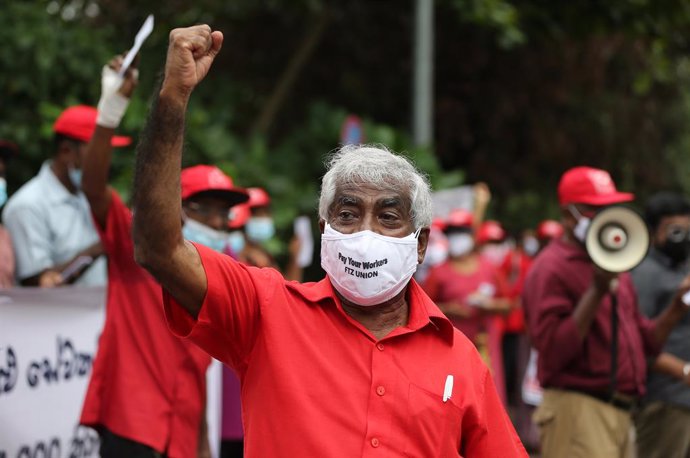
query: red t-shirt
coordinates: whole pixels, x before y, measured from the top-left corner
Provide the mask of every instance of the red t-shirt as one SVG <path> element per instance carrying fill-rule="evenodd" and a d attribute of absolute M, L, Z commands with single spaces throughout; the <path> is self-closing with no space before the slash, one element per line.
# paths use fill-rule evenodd
<path fill-rule="evenodd" d="M 505 317 L 504 331 L 508 333 L 521 333 L 525 331 L 524 311 L 521 305 L 521 296 L 526 276 L 532 263 L 532 259 L 520 250 L 515 250 L 508 253 L 501 265 L 499 270 L 505 281 L 506 286 L 505 295 L 513 304 L 515 308 Z"/>
<path fill-rule="evenodd" d="M 114 191 L 104 228 L 98 228 L 108 259 L 109 278 L 105 325 L 100 340 L 80 422 L 85 425 L 94 427 L 102 425 L 116 434 L 166 453 L 171 458 L 186 458 L 196 456 L 199 427 L 205 404 L 205 374 L 210 361 L 209 356 L 189 342 L 172 335 L 167 326 L 163 312 L 160 287 L 152 277 L 134 262 L 131 232 L 132 214 Z"/>
<path fill-rule="evenodd" d="M 587 335 L 582 340 L 577 331 L 573 313 L 578 302 L 591 283 L 593 276 L 593 266 L 585 250 L 579 246 L 556 239 L 551 242 L 535 260 L 525 282 L 523 293 L 523 305 L 528 322 L 528 330 L 534 346 L 539 351 L 538 368 L 538 378 L 542 386 L 605 393 L 609 390 L 611 359 L 611 303 L 608 295 L 602 300 Z M 629 273 L 619 275 L 618 302 L 617 310 L 619 319 L 618 342 L 617 390 L 632 395 L 644 395 L 647 369 L 646 357 L 656 355 L 661 349 L 654 336 L 654 324 L 639 313 L 636 294 Z"/>
<path fill-rule="evenodd" d="M 409 321 L 380 340 L 345 313 L 328 279 L 315 283 L 286 282 L 278 271 L 246 266 L 201 246 L 197 246 L 208 280 L 206 297 L 196 321 L 166 293 L 164 300 L 170 327 L 181 335 L 187 336 L 212 355 L 235 369 L 241 380 L 247 457 L 330 457 L 381 456 L 450 457 L 454 456 L 495 457 L 527 456 L 500 402 L 487 369 L 472 344 L 454 328 L 413 280 L 408 287 Z M 448 374 L 454 376 L 452 396 L 446 403 L 442 398 Z"/>

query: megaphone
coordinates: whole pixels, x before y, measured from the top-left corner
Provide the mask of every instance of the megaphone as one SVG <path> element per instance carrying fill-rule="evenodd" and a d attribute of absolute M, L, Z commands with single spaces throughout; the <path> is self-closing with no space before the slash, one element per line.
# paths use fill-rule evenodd
<path fill-rule="evenodd" d="M 645 257 L 649 249 L 650 239 L 648 228 L 641 216 L 633 210 L 624 206 L 613 206 L 605 209 L 596 214 L 591 222 L 585 238 L 585 248 L 593 263 L 602 269 L 613 273 L 617 273 L 629 271 L 639 264 Z"/>

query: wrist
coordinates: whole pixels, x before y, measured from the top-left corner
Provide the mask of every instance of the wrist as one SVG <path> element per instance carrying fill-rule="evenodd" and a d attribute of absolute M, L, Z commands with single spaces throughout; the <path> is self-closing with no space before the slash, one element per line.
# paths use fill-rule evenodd
<path fill-rule="evenodd" d="M 159 92 L 159 100 L 169 104 L 180 106 L 185 108 L 191 95 L 191 91 L 180 90 L 180 89 L 169 84 L 164 81 L 160 91 Z"/>

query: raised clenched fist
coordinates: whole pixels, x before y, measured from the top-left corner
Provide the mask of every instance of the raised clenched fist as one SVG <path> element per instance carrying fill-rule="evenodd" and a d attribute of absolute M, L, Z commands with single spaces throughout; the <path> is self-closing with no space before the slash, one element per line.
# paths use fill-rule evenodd
<path fill-rule="evenodd" d="M 192 27 L 175 29 L 171 31 L 169 38 L 169 45 L 165 69 L 165 75 L 161 92 L 166 92 L 173 96 L 185 98 L 189 96 L 194 87 L 200 83 L 208 72 L 215 57 L 222 46 L 223 36 L 220 31 L 212 31 L 208 25 L 198 25 Z"/>

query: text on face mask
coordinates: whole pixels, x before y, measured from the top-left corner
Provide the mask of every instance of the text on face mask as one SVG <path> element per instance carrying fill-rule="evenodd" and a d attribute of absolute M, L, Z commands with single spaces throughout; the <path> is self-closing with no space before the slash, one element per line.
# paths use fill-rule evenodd
<path fill-rule="evenodd" d="M 378 276 L 378 271 L 364 272 L 354 269 L 353 267 L 366 270 L 380 267 L 387 264 L 388 262 L 387 258 L 385 258 L 371 262 L 367 261 L 360 261 L 353 259 L 349 256 L 345 256 L 338 252 L 338 258 L 345 266 L 345 272 L 350 275 L 360 278 L 372 278 Z"/>

